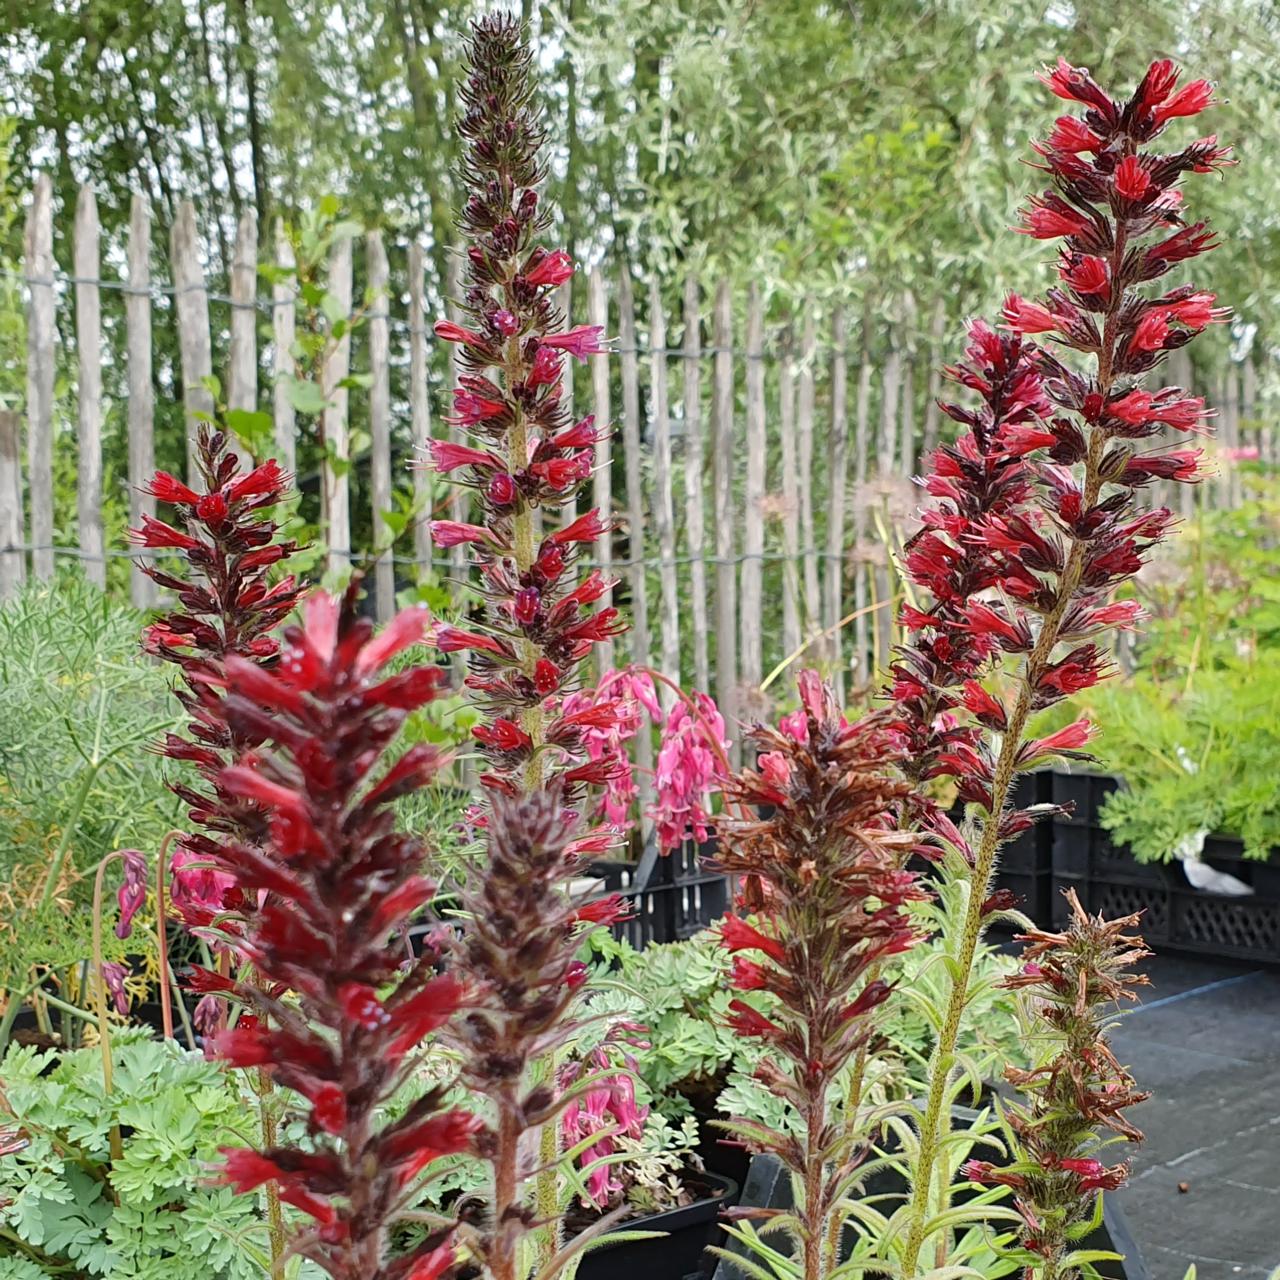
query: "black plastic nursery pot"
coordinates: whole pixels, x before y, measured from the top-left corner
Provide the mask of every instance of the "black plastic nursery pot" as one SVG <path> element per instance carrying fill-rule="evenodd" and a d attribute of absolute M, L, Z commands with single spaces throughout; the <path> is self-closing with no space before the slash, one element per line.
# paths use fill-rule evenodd
<path fill-rule="evenodd" d="M 1151 1280 L 1148 1272 L 1113 1192 L 1104 1198 L 1104 1217 L 1102 1225 L 1078 1247 L 1123 1254 L 1124 1262 L 1103 1262 L 1095 1264 L 1099 1276 L 1106 1280 Z M 738 1202 L 739 1206 L 783 1209 L 790 1208 L 793 1202 L 790 1176 L 779 1160 L 773 1154 L 753 1157 L 750 1170 Z M 869 1195 L 906 1195 L 906 1185 L 903 1179 L 889 1172 L 881 1172 L 871 1178 L 865 1191 Z M 719 1258 L 712 1280 L 751 1280 L 747 1272 L 727 1258 Z M 785 1242 L 774 1236 L 770 1241 L 771 1246 L 786 1252 Z M 726 1245 L 732 1252 L 741 1253 L 743 1247 L 732 1241 Z M 885 1201 L 878 1205 L 885 1212 Z"/>
<path fill-rule="evenodd" d="M 734 1180 L 709 1172 L 696 1175 L 708 1194 L 687 1206 L 627 1220 L 615 1229 L 622 1231 L 650 1231 L 666 1233 L 660 1238 L 619 1242 L 592 1249 L 584 1254 L 577 1270 L 578 1280 L 677 1280 L 703 1271 L 705 1262 L 711 1255 L 703 1256 L 707 1245 L 720 1242 L 717 1220 L 721 1209 L 735 1203 L 739 1188 Z"/>
<path fill-rule="evenodd" d="M 1147 942 L 1158 949 L 1280 965 L 1280 861 L 1245 860 L 1241 841 L 1224 835 L 1207 836 L 1201 858 L 1205 863 L 1238 879 L 1253 891 L 1244 897 L 1194 888 L 1188 881 L 1180 864 L 1141 863 L 1101 825 L 1099 811 L 1104 800 L 1121 785 L 1115 777 L 1102 774 L 1054 772 L 1052 779 L 1054 803 L 1075 805 L 1072 814 L 1054 820 L 1052 831 L 1053 891 L 1050 923 L 1056 927 L 1066 923 L 1068 909 L 1062 892 L 1074 888 L 1086 910 L 1112 917 L 1142 911 L 1142 932 Z"/>

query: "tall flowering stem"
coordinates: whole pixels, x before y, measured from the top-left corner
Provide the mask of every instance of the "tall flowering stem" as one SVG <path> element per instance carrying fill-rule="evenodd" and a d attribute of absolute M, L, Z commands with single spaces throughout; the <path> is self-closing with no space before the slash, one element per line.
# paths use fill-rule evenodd
<path fill-rule="evenodd" d="M 397 756 L 389 750 L 407 714 L 434 699 L 443 679 L 439 669 L 418 667 L 387 677 L 385 663 L 424 636 L 426 617 L 418 608 L 401 613 L 375 638 L 371 622 L 357 616 L 355 583 L 341 602 L 320 592 L 306 603 L 305 626 L 287 629 L 282 659 L 272 671 L 237 655 L 227 657 L 222 688 L 227 722 L 239 739 L 256 744 L 216 777 L 221 792 L 257 807 L 269 825 L 264 842 L 226 841 L 215 858 L 243 895 L 263 902 L 243 923 L 239 945 L 258 978 L 252 984 L 196 969 L 192 985 L 241 1000 L 251 1012 L 213 1039 L 214 1051 L 232 1066 L 261 1068 L 304 1100 L 306 1143 L 226 1151 L 223 1177 L 241 1193 L 271 1183 L 282 1199 L 314 1220 L 292 1245 L 336 1280 L 432 1280 L 454 1266 L 455 1248 L 447 1222 L 399 1258 L 389 1257 L 389 1230 L 415 1194 L 418 1175 L 440 1156 L 470 1150 L 477 1122 L 469 1113 L 442 1109 L 440 1089 L 431 1090 L 391 1123 L 379 1114 L 412 1072 L 411 1051 L 455 1013 L 464 998 L 464 985 L 452 974 L 438 974 L 430 953 L 405 963 L 402 928 L 431 898 L 435 887 L 419 873 L 427 852 L 417 838 L 396 831 L 391 802 L 428 784 L 443 762 L 436 748 L 420 743 Z"/>
<path fill-rule="evenodd" d="M 1008 1109 L 1009 1123 L 1015 1137 L 1015 1162 L 1000 1169 L 980 1160 L 970 1161 L 962 1171 L 976 1182 L 1011 1186 L 1024 1224 L 1022 1243 L 1027 1280 L 1066 1280 L 1081 1273 L 1071 1261 L 1071 1232 L 1094 1215 L 1098 1193 L 1123 1186 L 1129 1173 L 1127 1161 L 1106 1166 L 1098 1156 L 1110 1141 L 1140 1142 L 1143 1136 L 1122 1113 L 1150 1096 L 1136 1090 L 1133 1078 L 1117 1061 L 1107 1041 L 1117 1005 L 1137 998 L 1132 988 L 1146 984 L 1147 977 L 1131 972 L 1133 965 L 1150 954 L 1139 936 L 1125 932 L 1138 926 L 1137 914 L 1110 921 L 1088 915 L 1071 889 L 1069 926 L 1059 933 L 1034 932 L 1024 935 L 1024 969 L 1001 985 L 1026 991 L 1039 1037 L 1052 1047 L 1047 1062 L 1031 1070 L 1006 1068 L 1005 1076 L 1027 1100 Z"/>
<path fill-rule="evenodd" d="M 935 1051 L 913 1185 L 903 1271 L 912 1275 L 921 1251 L 944 1124 L 943 1106 L 991 878 L 1001 843 L 1038 815 L 1007 808 L 1016 774 L 1084 747 L 1092 730 L 1083 719 L 1038 742 L 1025 737 L 1030 716 L 1109 674 L 1101 635 L 1136 621 L 1136 607 L 1110 598 L 1115 587 L 1133 575 L 1173 521 L 1168 509 L 1138 510 L 1135 493 L 1155 479 L 1196 480 L 1199 451 L 1142 449 L 1163 425 L 1186 432 L 1203 429 L 1205 405 L 1179 387 L 1143 388 L 1143 377 L 1208 325 L 1226 318 L 1212 294 L 1185 285 L 1160 293 L 1145 286 L 1214 245 L 1204 223 L 1185 224 L 1179 185 L 1184 174 L 1220 169 L 1228 152 L 1209 136 L 1173 153 L 1151 147 L 1171 119 L 1195 115 L 1211 103 L 1212 88 L 1202 80 L 1177 88 L 1178 72 L 1168 60 L 1154 62 L 1128 101 L 1113 100 L 1085 71 L 1061 61 L 1041 78 L 1056 95 L 1084 107 L 1083 115 L 1060 117 L 1049 140 L 1035 146 L 1052 186 L 1029 202 L 1021 231 L 1038 240 L 1060 240 L 1059 283 L 1038 303 L 1011 294 L 1004 307 L 1004 335 L 974 325 L 967 359 L 951 376 L 978 395 L 977 407 L 944 406 L 968 431 L 954 448 L 941 450 L 928 486 L 939 502 L 909 553 L 908 571 L 936 602 L 932 610 L 907 613 L 910 642 L 895 670 L 902 732 L 930 776 L 953 776 L 982 815 L 968 856 L 973 869 L 950 997 Z M 1078 356 L 1072 365 L 1025 340 L 1034 335 Z"/>
<path fill-rule="evenodd" d="M 615 608 L 591 609 L 614 585 L 597 571 L 579 580 L 572 566 L 580 548 L 593 544 L 605 530 L 595 509 L 538 539 L 534 514 L 554 511 L 573 500 L 590 473 L 597 431 L 592 417 L 572 424 L 563 405 L 562 361 L 602 352 L 599 328 L 566 329 L 553 297 L 575 267 L 564 251 L 548 251 L 535 242 L 551 221 L 540 205 L 542 127 L 531 72 L 532 55 L 516 19 L 500 14 L 484 18 L 473 26 L 459 128 L 464 144 L 463 174 L 468 194 L 458 221 L 468 246 L 463 310 L 469 324 L 440 321 L 435 334 L 458 347 L 462 368 L 451 423 L 472 436 L 475 446 L 437 440 L 431 444 L 432 466 L 473 489 L 484 522 L 434 521 L 431 533 L 439 546 L 470 545 L 487 600 L 486 621 L 475 630 L 439 627 L 435 639 L 441 651 L 470 653 L 468 684 L 490 716 L 474 733 L 490 763 L 482 781 L 490 792 L 518 793 L 559 775 L 566 800 L 572 803 L 586 785 L 606 781 L 600 761 L 583 760 L 586 729 L 608 727 L 612 708 L 598 705 L 577 716 L 564 714 L 561 699 L 594 646 L 623 630 Z"/>
<path fill-rule="evenodd" d="M 571 422 L 563 400 L 562 362 L 603 352 L 599 327 L 567 328 L 553 298 L 576 269 L 568 254 L 536 243 L 552 222 L 537 193 L 545 173 L 541 152 L 544 136 L 531 72 L 532 56 L 517 19 L 496 13 L 474 23 L 468 49 L 469 73 L 460 90 L 465 198 L 458 223 L 468 245 L 461 323 L 439 320 L 434 333 L 456 346 L 462 370 L 450 420 L 472 443 L 433 442 L 431 465 L 473 489 L 481 523 L 434 521 L 431 534 L 439 546 L 470 546 L 486 600 L 485 619 L 470 627 L 438 627 L 433 638 L 440 651 L 469 653 L 467 684 L 487 718 L 472 731 L 488 761 L 480 780 L 490 801 L 491 855 L 468 896 L 488 911 L 502 904 L 509 926 L 491 934 L 477 915 L 463 962 L 489 1012 L 468 1024 L 478 1058 L 468 1069 L 473 1085 L 490 1097 L 498 1114 L 485 1151 L 493 1167 L 494 1226 L 480 1247 L 491 1273 L 512 1280 L 525 1234 L 537 1232 L 539 1273 L 552 1274 L 559 1249 L 558 1125 L 552 1121 L 557 1051 L 571 1022 L 572 984 L 548 989 L 537 975 L 569 973 L 577 943 L 577 924 L 555 896 L 583 854 L 607 849 L 613 834 L 589 830 L 580 815 L 590 787 L 609 785 L 617 766 L 607 753 L 591 757 L 591 741 L 626 720 L 620 696 L 570 702 L 592 648 L 624 630 L 614 607 L 594 607 L 615 585 L 597 571 L 580 578 L 573 565 L 582 547 L 594 544 L 607 530 L 594 509 L 539 536 L 539 513 L 550 516 L 573 500 L 590 474 L 598 432 L 592 418 Z M 528 1179 L 530 1139 L 537 1134 L 533 1205 L 517 1203 Z M 516 829 L 517 813 L 534 825 L 529 833 Z M 505 1048 L 492 1054 L 485 1034 Z"/>
<path fill-rule="evenodd" d="M 245 472 L 226 432 L 201 424 L 194 454 L 201 487 L 196 490 L 166 472 L 157 472 L 147 487 L 156 500 L 171 505 L 178 519 L 173 524 L 146 516 L 129 537 L 140 547 L 178 553 L 186 563 L 185 577 L 148 562 L 142 568 L 177 604 L 144 630 L 143 649 L 179 668 L 180 682 L 174 691 L 189 717 L 186 734 L 168 733 L 158 747 L 161 753 L 194 769 L 200 784 L 178 781 L 171 787 L 187 806 L 192 830 L 180 834 L 172 863 L 173 900 L 189 927 L 208 930 L 225 913 L 241 914 L 248 904 L 227 879 L 201 869 L 230 841 L 261 842 L 267 826 L 262 810 L 229 794 L 219 783 L 220 772 L 250 746 L 227 723 L 221 685 L 230 656 L 263 665 L 276 661 L 280 644 L 272 633 L 296 606 L 300 588 L 292 576 L 270 578 L 298 547 L 282 537 L 269 511 L 288 496 L 290 479 L 273 459 Z M 282 1275 L 283 1217 L 273 1188 L 267 1194 L 273 1277 Z M 269 1080 L 259 1077 L 262 1137 L 267 1145 L 274 1141 L 274 1119 L 267 1099 Z M 221 942 L 236 930 L 219 925 L 215 933 Z M 221 1023 L 224 1011 L 215 1008 L 211 1021 Z"/>
<path fill-rule="evenodd" d="M 175 607 L 147 627 L 142 640 L 145 651 L 177 666 L 180 682 L 175 693 L 190 718 L 185 735 L 169 733 L 158 746 L 163 755 L 193 768 L 202 785 L 176 782 L 172 789 L 186 804 L 194 830 L 181 836 L 175 858 L 175 903 L 184 904 L 184 915 L 192 925 L 207 925 L 216 911 L 244 906 L 236 896 L 207 899 L 188 893 L 191 863 L 215 857 L 228 840 L 258 842 L 266 833 L 267 817 L 260 808 L 228 793 L 220 783 L 221 771 L 251 745 L 227 724 L 222 685 L 228 659 L 233 656 L 265 666 L 277 661 L 280 643 L 273 633 L 296 606 L 301 588 L 290 575 L 272 584 L 271 575 L 298 547 L 281 537 L 268 512 L 289 494 L 289 479 L 272 460 L 244 473 L 225 433 L 201 425 L 195 455 L 202 488 L 195 490 L 167 473 L 158 472 L 146 488 L 160 501 L 172 506 L 178 519 L 172 524 L 146 516 L 130 539 L 141 547 L 179 553 L 186 565 L 185 577 L 148 562 L 143 571 L 176 599 Z"/>
<path fill-rule="evenodd" d="M 862 1152 L 856 1127 L 836 1106 L 835 1083 L 869 1039 L 873 1012 L 890 994 L 890 987 L 877 976 L 882 959 L 909 948 L 916 940 L 905 906 L 926 896 L 903 863 L 916 838 L 895 828 L 894 816 L 910 785 L 892 774 L 892 740 L 879 717 L 851 725 L 841 720 L 832 691 L 810 670 L 799 677 L 803 716 L 788 731 L 759 727 L 750 734 L 760 752 L 757 769 L 746 769 L 729 782 L 725 795 L 746 806 L 769 806 L 769 818 L 721 818 L 718 867 L 743 878 L 742 904 L 760 923 L 729 915 L 721 926 L 720 941 L 735 957 L 730 981 L 741 992 L 763 992 L 774 998 L 763 1010 L 740 998 L 731 1003 L 733 1026 L 740 1034 L 762 1040 L 769 1050 L 756 1074 L 765 1086 L 793 1109 L 801 1124 L 800 1137 L 740 1120 L 739 1130 L 753 1148 L 776 1154 L 792 1173 L 797 1192 L 794 1229 L 806 1280 L 818 1280 L 834 1269 L 839 1206 L 856 1174 Z"/>
<path fill-rule="evenodd" d="M 560 1112 L 572 1102 L 572 1094 L 559 1094 L 545 1067 L 578 1029 L 571 1012 L 587 972 L 569 944 L 585 927 L 621 919 L 623 904 L 617 896 L 577 907 L 566 891 L 578 865 L 570 850 L 575 821 L 553 784 L 542 790 L 515 796 L 495 795 L 489 817 L 487 872 L 462 893 L 470 924 L 457 945 L 458 966 L 477 986 L 474 1002 L 454 1026 L 464 1049 L 463 1081 L 489 1102 L 490 1119 L 476 1146 L 492 1168 L 492 1196 L 472 1247 L 492 1280 L 524 1280 L 528 1263 L 521 1260 L 528 1237 L 559 1211 L 557 1203 L 544 1203 L 545 1190 L 536 1185 L 547 1155 L 537 1140 L 538 1130 L 555 1132 Z M 554 1248 L 548 1261 L 557 1264 Z"/>

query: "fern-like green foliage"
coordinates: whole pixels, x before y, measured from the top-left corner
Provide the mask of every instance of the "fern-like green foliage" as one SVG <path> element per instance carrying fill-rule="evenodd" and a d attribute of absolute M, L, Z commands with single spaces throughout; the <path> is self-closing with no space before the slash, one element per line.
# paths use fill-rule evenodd
<path fill-rule="evenodd" d="M 0 1280 L 111 1277 L 115 1280 L 174 1280 L 178 1276 L 214 1280 L 260 1280 L 268 1268 L 266 1234 L 257 1196 L 236 1196 L 229 1188 L 208 1183 L 219 1146 L 248 1142 L 251 1113 L 233 1075 L 170 1042 L 159 1042 L 132 1030 L 120 1033 L 113 1047 L 113 1091 L 105 1097 L 100 1051 L 95 1048 L 60 1055 L 13 1046 L 0 1065 L 9 1110 L 4 1127 L 19 1130 L 27 1145 L 0 1161 Z M 124 1135 L 122 1159 L 111 1159 L 108 1134 L 118 1124 Z M 307 1275 L 294 1264 L 292 1277 Z"/>
<path fill-rule="evenodd" d="M 146 750 L 147 744 L 178 722 L 181 709 L 170 694 L 166 671 L 139 652 L 142 614 L 111 599 L 76 575 L 64 575 L 54 583 L 34 583 L 0 608 L 0 895 L 0 981 L 6 985 L 35 963 L 60 969 L 87 957 L 93 868 L 106 853 L 128 845 L 152 852 L 179 817 L 179 805 L 166 787 L 160 759 Z M 52 873 L 55 893 L 42 906 L 43 888 Z"/>
<path fill-rule="evenodd" d="M 647 1027 L 634 1051 L 636 1074 L 644 1090 L 639 1099 L 675 1120 L 694 1110 L 741 1116 L 785 1129 L 791 1121 L 783 1104 L 752 1078 L 762 1049 L 727 1029 L 728 1004 L 735 994 L 729 987 L 727 954 L 708 930 L 685 941 L 650 946 L 641 951 L 604 933 L 591 940 L 595 969 L 591 1013 L 607 1015 L 592 1023 L 588 1036 L 602 1037 L 617 1018 Z M 921 1091 L 933 1040 L 930 1000 L 936 1002 L 945 984 L 945 959 L 939 942 L 931 939 L 895 960 L 888 978 L 898 983 L 899 997 L 887 1001 L 877 1026 L 879 1046 L 868 1071 L 868 1083 L 877 1102 L 908 1099 Z M 974 1065 L 974 1075 L 988 1079 L 998 1076 L 1006 1062 L 1023 1063 L 1014 997 L 994 984 L 1014 967 L 1012 960 L 984 948 L 975 965 L 973 1006 L 960 1049 Z"/>
<path fill-rule="evenodd" d="M 1274 782 L 1280 770 L 1280 666 L 1273 662 L 1233 661 L 1186 678 L 1161 681 L 1146 673 L 1102 690 L 1083 705 L 1102 727 L 1100 757 L 1106 768 L 1124 778 L 1124 788 L 1108 798 L 1101 811 L 1101 822 L 1142 861 L 1168 861 L 1201 833 L 1224 833 L 1243 839 L 1246 857 L 1265 860 L 1280 848 L 1280 794 Z"/>

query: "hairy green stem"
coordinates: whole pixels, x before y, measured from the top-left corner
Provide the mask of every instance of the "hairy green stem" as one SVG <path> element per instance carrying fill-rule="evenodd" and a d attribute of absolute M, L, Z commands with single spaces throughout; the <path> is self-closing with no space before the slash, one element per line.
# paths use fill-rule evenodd
<path fill-rule="evenodd" d="M 944 1021 L 930 1061 L 930 1083 L 913 1180 L 909 1231 L 903 1265 L 903 1277 L 913 1276 L 924 1240 L 934 1169 L 944 1137 L 944 1103 L 952 1070 L 976 952 L 983 933 L 983 907 L 1000 848 L 999 823 L 1016 774 L 1016 762 L 1031 709 L 1034 689 L 1050 660 L 1065 613 L 1078 586 L 1084 565 L 1085 543 L 1077 540 L 1072 545 L 1055 604 L 1043 621 L 1037 641 L 1026 662 L 1021 677 L 1022 686 L 1002 740 L 993 780 L 991 811 L 986 818 L 974 865 Z M 1100 485 L 1100 467 L 1105 441 L 1100 432 L 1090 439 L 1085 477 L 1084 500 L 1086 510 L 1096 502 Z"/>

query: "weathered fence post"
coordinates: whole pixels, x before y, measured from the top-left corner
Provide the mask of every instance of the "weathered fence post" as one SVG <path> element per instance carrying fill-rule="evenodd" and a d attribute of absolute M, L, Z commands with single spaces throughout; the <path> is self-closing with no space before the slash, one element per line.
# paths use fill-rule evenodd
<path fill-rule="evenodd" d="M 620 356 L 623 408 L 623 435 L 627 504 L 629 577 L 631 585 L 631 645 L 633 662 L 647 666 L 650 662 L 650 642 L 645 555 L 645 504 L 641 455 L 637 333 L 630 268 L 624 264 L 619 275 Z"/>
<path fill-rule="evenodd" d="M 150 274 L 151 233 L 149 208 L 145 197 L 137 193 L 132 197 L 127 257 L 127 290 L 125 296 L 128 400 L 127 412 L 130 527 L 140 527 L 144 515 L 154 516 L 156 503 L 144 487 L 155 471 L 154 434 L 154 391 L 152 383 L 152 340 Z M 131 599 L 136 608 L 149 608 L 155 601 L 155 586 L 142 570 L 143 561 L 136 557 L 131 564 Z"/>
<path fill-rule="evenodd" d="M 868 576 L 872 568 L 868 558 L 867 514 L 871 491 L 868 481 L 869 468 L 871 391 L 873 372 L 869 343 L 869 309 L 864 311 L 860 366 L 855 413 L 854 514 L 854 604 L 857 615 L 854 623 L 855 673 L 860 684 L 867 685 L 873 673 L 869 659 L 868 628 L 876 622 L 864 612 L 869 603 Z"/>
<path fill-rule="evenodd" d="M 331 572 L 351 564 L 350 509 L 348 407 L 348 389 L 340 384 L 348 378 L 350 370 L 350 332 L 348 328 L 335 343 L 331 343 L 322 371 L 322 394 L 326 404 L 322 412 L 322 432 L 326 455 L 322 468 L 322 506 L 327 523 L 328 567 Z M 352 309 L 353 246 L 351 238 L 345 237 L 333 248 L 329 264 L 328 290 L 336 299 L 339 313 L 349 320 Z"/>
<path fill-rule="evenodd" d="M 641 453 L 637 334 L 630 267 L 624 263 L 620 269 L 618 294 L 625 475 L 627 503 L 629 576 L 631 588 L 631 648 L 633 661 L 640 666 L 650 666 L 651 658 L 645 554 L 645 507 Z M 653 765 L 653 743 L 650 733 L 642 732 L 637 735 L 637 760 L 644 780 L 641 784 L 641 808 L 643 812 L 651 788 L 648 781 Z"/>
<path fill-rule="evenodd" d="M 783 658 L 788 657 L 799 648 L 801 641 L 799 597 L 800 587 L 798 557 L 800 541 L 799 528 L 799 496 L 800 482 L 798 473 L 795 422 L 795 366 L 791 331 L 788 327 L 783 336 L 779 373 L 779 423 L 781 454 L 782 529 L 784 558 L 782 578 L 783 591 L 782 636 Z"/>
<path fill-rule="evenodd" d="M 767 463 L 763 349 L 763 311 L 758 283 L 752 282 L 748 291 L 746 342 L 746 467 L 744 501 L 743 559 L 741 579 L 740 642 L 742 683 L 755 704 L 763 677 L 763 593 L 764 507 Z M 753 704 L 752 715 L 758 712 Z"/>
<path fill-rule="evenodd" d="M 690 608 L 693 636 L 694 680 L 696 689 L 706 692 L 710 689 L 708 642 L 707 579 L 705 553 L 704 454 L 701 391 L 701 345 L 700 292 L 697 278 L 691 275 L 685 280 L 683 310 L 683 392 L 685 479 L 685 507 L 687 550 L 690 562 Z"/>
<path fill-rule="evenodd" d="M 842 616 L 845 555 L 844 543 L 848 453 L 846 328 L 843 310 L 837 307 L 832 314 L 831 430 L 827 455 L 829 490 L 826 556 L 826 592 L 824 626 L 829 631 L 824 648 L 830 659 L 832 681 L 838 701 L 843 702 L 844 684 L 843 639 L 839 625 Z"/>
<path fill-rule="evenodd" d="M 56 337 L 53 280 L 52 184 L 47 174 L 38 175 L 26 226 L 24 271 L 29 283 L 29 303 L 27 321 L 28 492 L 33 573 L 37 579 L 48 580 L 54 575 L 53 446 L 53 401 L 56 357 L 55 346 Z"/>
<path fill-rule="evenodd" d="M 366 242 L 367 279 L 370 300 L 368 345 L 370 365 L 370 379 L 368 412 L 371 441 L 371 533 L 375 562 L 376 618 L 385 623 L 393 616 L 395 605 L 394 539 L 384 516 L 392 507 L 391 441 L 390 437 L 389 310 L 389 266 L 381 234 L 374 230 L 368 234 Z"/>
<path fill-rule="evenodd" d="M 808 639 L 820 632 L 822 625 L 819 562 L 813 495 L 814 476 L 813 469 L 816 357 L 816 321 L 812 304 L 806 300 L 802 306 L 797 407 L 797 447 L 799 474 L 800 520 L 800 538 L 803 551 L 803 636 Z"/>
<path fill-rule="evenodd" d="M 228 409 L 256 412 L 258 407 L 257 314 L 256 306 L 257 290 L 258 232 L 256 214 L 247 209 L 239 219 L 230 275 L 230 334 L 227 403 Z M 237 449 L 243 464 L 252 464 L 249 449 L 241 443 Z"/>
<path fill-rule="evenodd" d="M 433 488 L 432 473 L 429 468 L 430 415 L 428 385 L 424 293 L 424 259 L 421 244 L 415 239 L 408 248 L 410 369 L 410 405 L 411 431 L 414 448 L 414 505 L 415 509 L 414 556 L 419 574 L 430 566 L 432 551 L 429 522 L 431 514 L 428 506 Z"/>
<path fill-rule="evenodd" d="M 713 398 L 713 479 L 716 567 L 716 697 L 728 730 L 733 736 L 731 758 L 736 766 L 743 756 L 736 726 L 739 705 L 737 639 L 738 628 L 737 589 L 733 509 L 735 388 L 734 384 L 732 302 L 728 280 L 721 280 L 717 287 L 714 305 L 713 343 L 715 348 Z"/>
<path fill-rule="evenodd" d="M 171 232 L 171 264 L 187 430 L 186 443 L 188 480 L 195 482 L 195 440 L 199 420 L 194 416 L 197 412 L 212 416 L 215 407 L 213 397 L 205 383 L 212 375 L 212 356 L 207 292 L 199 255 L 195 211 L 192 202 L 184 199 L 180 204 Z"/>
<path fill-rule="evenodd" d="M 73 238 L 73 265 L 75 278 L 78 425 L 77 480 L 78 538 L 87 578 L 101 589 L 106 587 L 106 571 L 102 507 L 102 396 L 100 270 L 100 231 L 95 194 L 87 184 L 80 189 L 77 200 Z"/>
<path fill-rule="evenodd" d="M 679 599 L 674 510 L 672 457 L 668 395 L 666 343 L 666 325 L 659 286 L 656 277 L 651 281 L 650 296 L 649 337 L 651 380 L 651 413 L 654 459 L 654 489 L 653 506 L 658 532 L 660 564 L 659 571 L 661 610 L 660 625 L 662 670 L 673 682 L 680 683 Z M 668 689 L 663 690 L 663 702 L 669 706 L 675 695 Z"/>
<path fill-rule="evenodd" d="M 25 555 L 21 548 L 23 537 L 23 511 L 20 436 L 20 417 L 16 411 L 0 410 L 0 600 L 9 598 L 26 580 Z"/>
<path fill-rule="evenodd" d="M 294 360 L 291 350 L 295 340 L 295 281 L 287 274 L 275 283 L 272 290 L 273 368 L 275 379 L 273 394 L 274 443 L 278 463 L 290 474 L 296 473 L 296 419 L 288 381 L 294 372 Z M 282 223 L 277 221 L 275 237 L 275 259 L 277 265 L 290 273 L 295 265 L 294 254 Z"/>
<path fill-rule="evenodd" d="M 593 503 L 605 528 L 596 544 L 595 557 L 606 579 L 611 579 L 612 555 L 612 435 L 609 357 L 605 355 L 590 356 L 595 426 L 599 436 L 594 447 L 593 470 Z M 608 319 L 604 280 L 599 269 L 594 267 L 588 279 L 588 323 L 608 332 Z M 614 645 L 610 639 L 599 646 L 598 664 L 600 674 L 614 666 Z M 612 603 L 611 589 L 602 599 L 602 607 L 610 607 Z"/>

